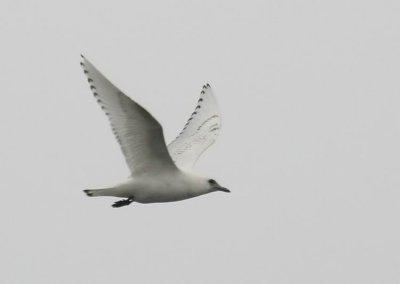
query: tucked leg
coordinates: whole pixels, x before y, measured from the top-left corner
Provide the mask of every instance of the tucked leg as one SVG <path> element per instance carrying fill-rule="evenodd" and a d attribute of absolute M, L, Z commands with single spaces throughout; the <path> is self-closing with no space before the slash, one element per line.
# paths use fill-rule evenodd
<path fill-rule="evenodd" d="M 130 198 L 126 199 L 120 200 L 116 202 L 112 205 L 112 207 L 117 208 L 129 205 L 133 202 L 133 198 Z"/>

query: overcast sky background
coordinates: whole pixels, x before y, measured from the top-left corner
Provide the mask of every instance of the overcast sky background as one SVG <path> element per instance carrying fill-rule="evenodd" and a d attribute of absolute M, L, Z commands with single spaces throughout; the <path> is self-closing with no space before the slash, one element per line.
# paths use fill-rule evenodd
<path fill-rule="evenodd" d="M 400 1 L 390 1 L 153 1 L 2 1 L 0 5 L 0 51 L 1 112 L 0 183 L 1 195 L 0 218 L 0 283 L 6 283 L 390 283 L 400 283 L 400 150 Z M 177 203 L 145 205 L 135 204 L 119 209 L 110 208 L 115 198 L 86 198 L 81 189 L 105 185 L 126 178 L 128 170 L 105 117 L 93 98 L 79 64 L 81 52 L 129 96 L 147 108 L 162 123 L 167 142 L 178 134 L 194 108 L 203 84 L 209 82 L 213 87 L 222 112 L 223 128 L 217 143 L 204 154 L 198 165 L 199 170 L 232 190 L 231 194 L 215 193 Z"/>

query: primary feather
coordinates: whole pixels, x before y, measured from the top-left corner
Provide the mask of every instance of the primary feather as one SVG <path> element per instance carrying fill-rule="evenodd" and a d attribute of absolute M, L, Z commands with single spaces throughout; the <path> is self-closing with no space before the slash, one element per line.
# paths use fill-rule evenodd
<path fill-rule="evenodd" d="M 164 170 L 169 168 L 173 169 L 176 168 L 168 152 L 164 139 L 162 127 L 152 115 L 142 107 L 128 97 L 116 87 L 104 76 L 83 56 L 83 60 L 81 64 L 90 84 L 90 88 L 102 109 L 108 117 L 113 131 L 119 143 L 132 176 Z"/>

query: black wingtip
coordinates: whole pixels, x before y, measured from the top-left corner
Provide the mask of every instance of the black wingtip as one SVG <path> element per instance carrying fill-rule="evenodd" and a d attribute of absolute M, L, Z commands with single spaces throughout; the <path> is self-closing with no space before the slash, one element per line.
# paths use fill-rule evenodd
<path fill-rule="evenodd" d="M 205 83 L 207 84 L 203 85 L 203 90 L 206 89 L 210 88 L 210 84 L 209 83 Z"/>
<path fill-rule="evenodd" d="M 81 58 L 84 59 L 85 59 L 84 55 L 82 54 L 80 54 Z"/>

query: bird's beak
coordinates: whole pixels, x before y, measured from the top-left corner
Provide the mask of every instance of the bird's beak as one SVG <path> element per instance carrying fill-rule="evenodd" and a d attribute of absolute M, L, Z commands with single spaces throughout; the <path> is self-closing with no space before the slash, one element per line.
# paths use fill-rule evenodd
<path fill-rule="evenodd" d="M 226 188 L 222 187 L 217 187 L 217 189 L 216 187 L 217 191 L 222 191 L 228 193 L 230 193 L 230 190 Z"/>

